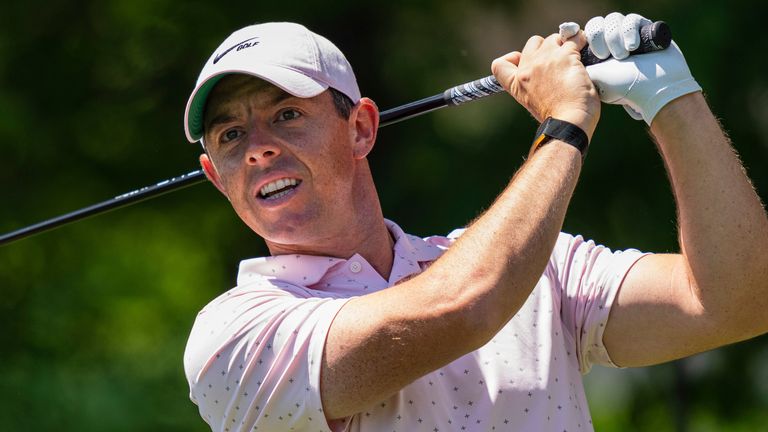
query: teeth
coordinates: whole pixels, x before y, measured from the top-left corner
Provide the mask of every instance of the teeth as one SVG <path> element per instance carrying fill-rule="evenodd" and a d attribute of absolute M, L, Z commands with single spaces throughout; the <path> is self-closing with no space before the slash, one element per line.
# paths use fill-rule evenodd
<path fill-rule="evenodd" d="M 291 190 L 284 190 L 286 191 L 282 191 L 268 197 L 265 199 L 275 199 L 283 196 L 291 192 L 289 191 Z"/>
<path fill-rule="evenodd" d="M 297 179 L 289 178 L 283 178 L 276 181 L 271 182 L 264 186 L 260 190 L 260 194 L 263 196 L 290 186 L 295 186 L 299 183 Z M 282 196 L 289 191 L 283 191 L 269 198 L 274 198 L 280 196 Z"/>

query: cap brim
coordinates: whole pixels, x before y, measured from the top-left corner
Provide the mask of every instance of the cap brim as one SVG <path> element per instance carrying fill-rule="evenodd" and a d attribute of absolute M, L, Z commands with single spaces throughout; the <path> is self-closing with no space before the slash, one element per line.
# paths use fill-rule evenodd
<path fill-rule="evenodd" d="M 218 82 L 227 75 L 236 74 L 246 74 L 262 79 L 280 88 L 293 96 L 304 98 L 315 97 L 327 89 L 329 85 L 313 79 L 299 72 L 279 66 L 267 65 L 260 65 L 250 70 L 240 70 L 234 69 L 217 71 L 198 83 L 188 101 L 185 112 L 185 132 L 188 140 L 193 143 L 199 141 L 203 136 L 204 129 L 203 118 L 208 96 Z"/>

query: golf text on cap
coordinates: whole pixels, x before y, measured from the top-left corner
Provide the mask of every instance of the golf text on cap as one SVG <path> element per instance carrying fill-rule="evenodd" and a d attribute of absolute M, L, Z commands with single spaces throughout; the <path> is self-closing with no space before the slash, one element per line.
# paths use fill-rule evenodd
<path fill-rule="evenodd" d="M 258 45 L 259 43 L 258 41 L 249 43 L 248 42 L 255 39 L 258 39 L 258 37 L 254 37 L 247 39 L 236 44 L 232 46 L 216 56 L 213 61 L 214 65 L 226 55 L 234 49 L 238 51 Z"/>

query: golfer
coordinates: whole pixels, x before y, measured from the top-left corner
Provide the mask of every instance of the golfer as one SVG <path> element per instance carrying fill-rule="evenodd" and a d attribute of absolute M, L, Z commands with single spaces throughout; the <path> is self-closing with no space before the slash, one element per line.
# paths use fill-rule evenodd
<path fill-rule="evenodd" d="M 373 100 L 361 96 L 353 71 L 342 53 L 328 40 L 295 23 L 269 23 L 238 29 L 217 48 L 205 65 L 187 105 L 185 127 L 188 140 L 204 145 L 200 163 L 211 182 L 223 193 L 241 219 L 266 242 L 271 256 L 243 260 L 234 287 L 206 305 L 195 320 L 183 360 L 193 402 L 213 431 L 590 431 L 593 427 L 581 378 L 595 364 L 625 368 L 658 364 L 768 332 L 768 217 L 676 44 L 661 52 L 628 57 L 645 18 L 616 13 L 592 19 L 581 32 L 530 38 L 523 49 L 494 60 L 491 70 L 503 87 L 543 125 L 531 134 L 531 149 L 524 164 L 486 212 L 467 227 L 445 236 L 418 238 L 384 217 L 367 159 L 376 142 L 379 112 Z M 623 105 L 632 116 L 647 122 L 666 165 L 678 210 L 680 254 L 650 254 L 633 250 L 613 251 L 590 240 L 560 232 L 589 144 L 600 119 L 601 101 Z M 597 56 L 615 58 L 585 69 L 578 52 L 587 42 Z M 621 158 L 621 143 L 601 142 L 613 148 Z"/>

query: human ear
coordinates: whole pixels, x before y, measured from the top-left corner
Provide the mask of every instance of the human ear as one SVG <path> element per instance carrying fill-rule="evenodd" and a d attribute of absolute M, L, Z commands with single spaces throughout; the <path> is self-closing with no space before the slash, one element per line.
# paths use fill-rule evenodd
<path fill-rule="evenodd" d="M 211 181 L 220 192 L 226 196 L 227 196 L 222 184 L 218 173 L 213 163 L 210 159 L 207 153 L 202 153 L 199 158 L 200 164 L 205 174 L 209 181 Z"/>
<path fill-rule="evenodd" d="M 353 145 L 353 156 L 357 159 L 363 159 L 369 154 L 373 147 L 376 139 L 379 122 L 379 110 L 375 103 L 369 98 L 361 98 L 350 114 L 349 122 Z"/>

